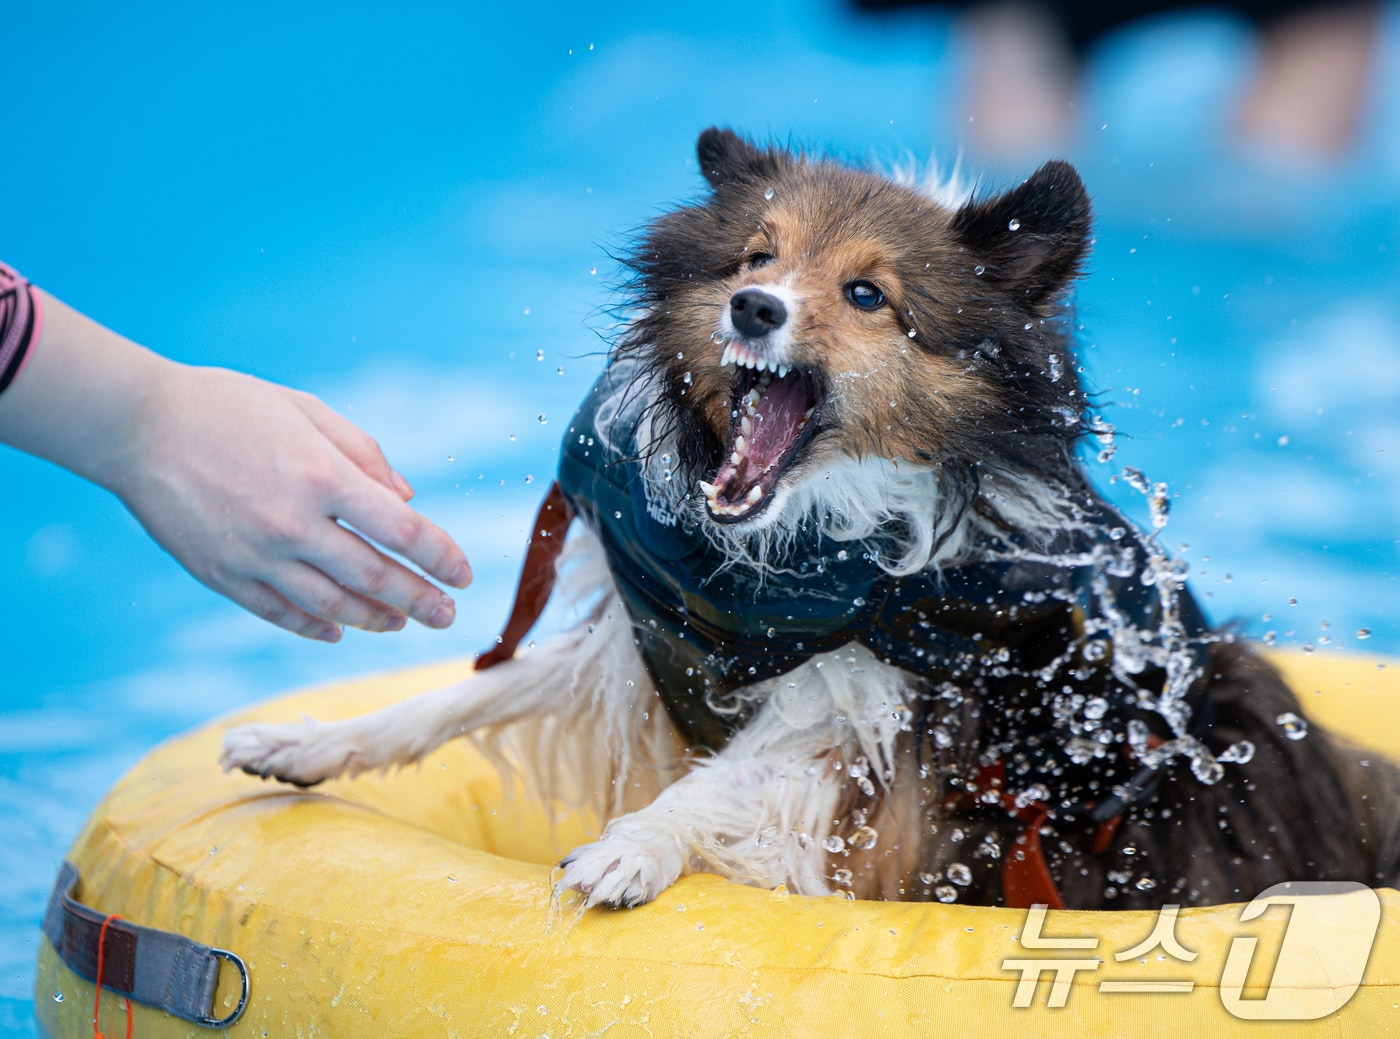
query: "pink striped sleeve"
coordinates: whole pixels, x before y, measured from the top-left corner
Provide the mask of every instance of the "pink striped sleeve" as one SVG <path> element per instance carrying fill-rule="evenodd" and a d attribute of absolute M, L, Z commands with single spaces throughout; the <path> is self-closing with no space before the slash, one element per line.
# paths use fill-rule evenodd
<path fill-rule="evenodd" d="M 4 392 L 27 363 L 32 346 L 38 341 L 42 325 L 42 308 L 40 299 L 26 280 L 10 267 L 0 262 L 0 393 Z"/>

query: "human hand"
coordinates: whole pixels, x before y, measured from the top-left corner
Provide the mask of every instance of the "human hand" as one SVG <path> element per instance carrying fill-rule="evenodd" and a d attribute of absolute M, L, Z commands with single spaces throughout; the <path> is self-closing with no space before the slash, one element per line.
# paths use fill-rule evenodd
<path fill-rule="evenodd" d="M 414 494 L 371 438 L 313 396 L 225 369 L 194 367 L 158 359 L 142 402 L 126 425 L 126 440 L 104 478 L 155 540 L 201 582 L 264 619 L 306 637 L 338 642 L 344 624 L 378 632 L 403 628 L 407 615 L 435 629 L 450 626 L 456 610 L 452 599 L 374 545 L 399 554 L 449 586 L 466 587 L 472 574 L 462 550 L 442 531 L 405 504 Z"/>

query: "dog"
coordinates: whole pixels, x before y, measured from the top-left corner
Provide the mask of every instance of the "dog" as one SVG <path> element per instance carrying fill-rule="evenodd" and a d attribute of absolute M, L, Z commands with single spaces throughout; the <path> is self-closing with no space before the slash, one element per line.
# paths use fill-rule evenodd
<path fill-rule="evenodd" d="M 225 734 L 223 765 L 303 785 L 414 761 L 449 739 L 468 735 L 506 767 L 521 770 L 558 809 L 591 808 L 608 821 L 600 837 L 564 858 L 558 889 L 579 891 L 586 907 L 646 904 L 689 870 L 812 895 L 1079 908 L 1140 908 L 1246 900 L 1281 880 L 1394 881 L 1400 856 L 1400 770 L 1342 744 L 1308 721 L 1278 674 L 1226 630 L 1211 629 L 1158 539 L 1168 495 L 1132 469 L 1125 476 L 1147 496 L 1152 530 L 1139 532 L 1094 490 L 1079 453 L 1091 436 L 1112 439 L 1077 378 L 1067 297 L 1090 247 L 1091 203 L 1074 168 L 1051 161 L 1014 189 L 979 199 L 710 129 L 697 142 L 707 194 L 646 226 L 627 259 L 629 318 L 563 442 L 559 478 L 535 527 L 515 612 L 501 643 L 465 682 L 347 722 L 241 726 Z M 547 599 L 577 605 L 578 624 L 537 646 L 514 652 Z"/>

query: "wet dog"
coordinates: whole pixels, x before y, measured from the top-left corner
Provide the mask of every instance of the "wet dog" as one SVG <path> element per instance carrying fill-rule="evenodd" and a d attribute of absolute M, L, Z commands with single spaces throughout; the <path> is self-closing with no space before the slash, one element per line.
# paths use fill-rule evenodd
<path fill-rule="evenodd" d="M 697 145 L 708 194 L 647 226 L 630 254 L 629 321 L 565 438 L 558 483 L 541 515 L 506 645 L 466 682 L 349 722 L 243 726 L 226 734 L 224 764 L 299 784 L 414 761 L 447 740 L 468 734 L 560 807 L 589 806 L 609 820 L 600 838 L 565 857 L 561 883 L 595 906 L 647 903 L 688 870 L 711 870 L 746 883 L 871 898 L 1118 908 L 1246 900 L 1280 880 L 1392 881 L 1400 851 L 1400 773 L 1313 728 L 1273 668 L 1206 621 L 1158 540 L 1166 492 L 1127 470 L 1148 500 L 1152 533 L 1139 533 L 1092 488 L 1077 454 L 1090 433 L 1108 439 L 1078 380 L 1064 300 L 1090 245 L 1091 204 L 1074 169 L 1053 161 L 1011 191 L 981 199 L 957 195 L 709 129 Z M 578 604 L 579 623 L 541 645 L 510 655 L 549 592 Z M 576 513 L 568 550 L 555 552 Z"/>

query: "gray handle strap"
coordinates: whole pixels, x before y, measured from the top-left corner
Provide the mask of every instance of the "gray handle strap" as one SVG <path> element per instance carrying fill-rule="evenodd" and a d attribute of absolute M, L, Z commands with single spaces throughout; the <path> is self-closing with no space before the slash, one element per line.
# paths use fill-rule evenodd
<path fill-rule="evenodd" d="M 113 919 L 102 938 L 103 986 L 146 1005 L 161 1009 L 198 1025 L 217 1028 L 228 1027 L 237 1021 L 247 1005 L 250 988 L 249 973 L 242 959 L 234 953 L 195 942 L 183 936 Z M 66 861 L 57 878 L 43 919 L 42 932 L 66 965 L 88 981 L 96 981 L 99 939 L 106 916 L 74 900 L 73 894 L 79 882 L 79 870 Z M 235 1009 L 223 1019 L 212 1018 L 221 959 L 233 965 L 241 977 L 241 996 Z"/>

